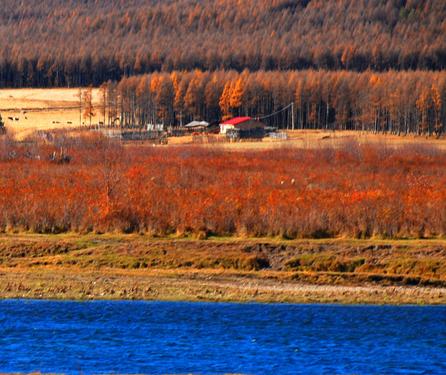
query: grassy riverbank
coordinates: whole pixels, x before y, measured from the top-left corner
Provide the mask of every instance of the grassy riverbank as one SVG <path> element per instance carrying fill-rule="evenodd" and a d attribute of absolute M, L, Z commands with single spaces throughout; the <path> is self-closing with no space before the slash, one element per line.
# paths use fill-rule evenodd
<path fill-rule="evenodd" d="M 446 241 L 442 240 L 306 240 L 239 239 L 221 238 L 204 240 L 184 239 L 156 239 L 135 235 L 59 235 L 5 234 L 0 236 L 0 298 L 106 299 L 132 299 L 283 302 L 372 303 L 400 303 L 433 304 L 446 303 Z"/>

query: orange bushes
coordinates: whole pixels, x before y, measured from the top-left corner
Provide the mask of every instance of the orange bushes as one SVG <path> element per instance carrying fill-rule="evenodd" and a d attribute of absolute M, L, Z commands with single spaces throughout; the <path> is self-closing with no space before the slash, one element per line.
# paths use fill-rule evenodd
<path fill-rule="evenodd" d="M 8 143 L 8 152 L 0 151 L 0 230 L 29 230 L 38 232 L 89 231 L 105 232 L 114 231 L 149 233 L 155 235 L 205 233 L 219 235 L 306 237 L 346 236 L 353 237 L 411 237 L 442 236 L 446 234 L 446 152 L 419 147 L 404 147 L 392 149 L 381 146 L 348 146 L 338 149 L 325 148 L 310 150 L 292 148 L 263 151 L 235 152 L 197 147 L 149 148 L 142 146 L 123 146 L 101 138 L 64 139 L 65 148 L 72 158 L 71 163 L 62 165 L 49 161 L 46 155 L 60 140 L 49 146 L 33 142 L 26 146 Z"/>

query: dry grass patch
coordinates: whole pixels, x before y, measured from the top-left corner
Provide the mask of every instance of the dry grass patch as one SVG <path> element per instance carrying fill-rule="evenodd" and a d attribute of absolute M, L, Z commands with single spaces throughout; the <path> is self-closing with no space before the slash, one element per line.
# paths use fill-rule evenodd
<path fill-rule="evenodd" d="M 71 89 L 58 88 L 56 89 L 0 89 L 0 111 L 7 127 L 7 129 L 19 139 L 22 139 L 30 135 L 35 131 L 42 130 L 67 129 L 79 126 L 79 100 L 77 96 L 79 89 L 75 88 Z M 99 89 L 93 89 L 93 105 L 99 104 Z M 93 123 L 97 123 L 100 119 L 97 114 L 93 119 Z"/>

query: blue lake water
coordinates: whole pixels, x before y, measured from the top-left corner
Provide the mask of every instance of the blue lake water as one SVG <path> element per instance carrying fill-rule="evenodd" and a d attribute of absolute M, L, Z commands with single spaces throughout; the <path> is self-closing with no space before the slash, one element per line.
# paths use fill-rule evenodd
<path fill-rule="evenodd" d="M 8 300 L 0 302 L 0 372 L 30 372 L 34 371 L 71 374 L 130 373 L 168 374 L 188 373 L 211 374 L 235 373 L 254 374 L 354 374 L 446 374 L 446 307 L 293 305 L 229 304 L 148 302 L 63 302 Z"/>

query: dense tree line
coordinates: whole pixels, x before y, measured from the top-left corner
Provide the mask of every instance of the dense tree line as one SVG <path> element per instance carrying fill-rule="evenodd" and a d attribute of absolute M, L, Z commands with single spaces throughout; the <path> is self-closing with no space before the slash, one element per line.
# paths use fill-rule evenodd
<path fill-rule="evenodd" d="M 226 71 L 206 72 L 197 70 L 190 72 L 155 73 L 125 78 L 116 84 L 111 82 L 102 85 L 100 111 L 103 115 L 105 124 L 128 127 L 143 127 L 149 123 L 163 123 L 167 125 L 180 125 L 194 119 L 199 120 L 217 121 L 226 117 L 245 115 L 262 118 L 264 122 L 271 126 L 300 129 L 315 128 L 335 130 L 363 130 L 401 134 L 407 133 L 437 135 L 446 131 L 446 72 L 428 72 L 420 71 L 402 72 L 392 71 L 381 73 L 371 72 L 321 71 L 247 72 Z M 278 111 L 294 102 L 294 124 L 290 108 L 271 117 L 263 118 Z"/>
<path fill-rule="evenodd" d="M 98 1 L 65 0 L 27 1 L 3 0 L 0 9 L 0 86 L 37 86 L 41 87 L 97 85 L 108 80 L 118 80 L 123 76 L 158 71 L 187 70 L 285 70 L 289 69 L 368 70 L 384 71 L 389 69 L 406 70 L 421 69 L 440 70 L 446 68 L 446 3 L 442 0 L 340 0 L 336 1 L 316 0 L 174 0 L 120 0 Z"/>
<path fill-rule="evenodd" d="M 19 230 L 54 233 L 67 231 L 88 232 L 92 231 L 103 232 L 116 231 L 148 233 L 154 235 L 197 234 L 300 237 L 342 236 L 355 237 L 421 237 L 444 236 L 446 232 L 446 153 L 438 149 L 417 145 L 395 148 L 382 145 L 370 146 L 348 142 L 335 148 L 302 149 L 282 148 L 273 150 L 228 152 L 218 148 L 206 149 L 197 146 L 166 148 L 148 148 L 143 145 L 123 145 L 89 134 L 82 139 L 56 136 L 53 142 L 33 140 L 18 143 L 3 137 L 0 142 L 0 231 Z M 72 160 L 68 165 L 47 157 L 62 146 Z"/>

